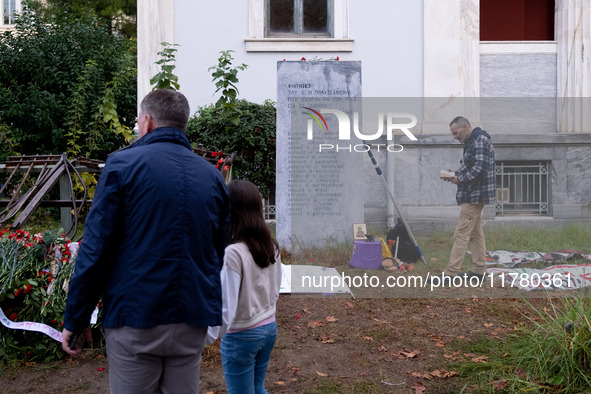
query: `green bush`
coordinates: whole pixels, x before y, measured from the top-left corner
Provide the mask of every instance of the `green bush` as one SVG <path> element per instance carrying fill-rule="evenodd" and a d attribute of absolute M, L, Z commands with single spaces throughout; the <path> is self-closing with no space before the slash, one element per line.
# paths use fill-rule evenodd
<path fill-rule="evenodd" d="M 10 135 L 16 150 L 25 154 L 41 154 L 69 152 L 99 159 L 123 145 L 125 141 L 120 124 L 129 127 L 134 125 L 136 113 L 136 48 L 135 40 L 124 39 L 111 34 L 108 27 L 90 14 L 74 18 L 63 15 L 54 16 L 44 19 L 24 5 L 23 12 L 17 17 L 15 30 L 3 32 L 0 38 L 0 124 L 10 128 L 10 134 L 3 132 L 4 137 Z"/>
<path fill-rule="evenodd" d="M 276 110 L 273 101 L 266 101 L 262 105 L 243 100 L 235 100 L 233 111 L 238 117 L 237 125 L 227 116 L 222 116 L 223 107 L 217 107 L 213 104 L 199 108 L 196 113 L 189 121 L 187 128 L 187 135 L 192 144 L 201 145 L 208 150 L 222 151 L 226 153 L 237 152 L 233 167 L 233 177 L 248 180 L 256 184 L 264 198 L 274 195 L 275 185 Z"/>

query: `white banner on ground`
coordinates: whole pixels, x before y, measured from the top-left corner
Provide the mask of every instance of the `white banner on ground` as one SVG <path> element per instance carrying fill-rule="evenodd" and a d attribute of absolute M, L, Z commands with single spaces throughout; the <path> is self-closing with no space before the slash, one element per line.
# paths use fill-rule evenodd
<path fill-rule="evenodd" d="M 10 329 L 18 329 L 22 330 L 39 332 L 45 334 L 49 336 L 53 339 L 61 343 L 62 341 L 62 332 L 59 331 L 47 325 L 42 323 L 32 322 L 15 322 L 7 318 L 0 306 L 0 322 L 6 327 Z M 98 315 L 98 308 L 95 308 L 92 315 L 90 324 L 96 324 Z"/>
<path fill-rule="evenodd" d="M 565 264 L 548 267 L 544 269 L 520 268 L 490 268 L 485 271 L 490 275 L 494 275 L 495 278 L 500 279 L 514 287 L 527 291 L 536 290 L 576 290 L 584 287 L 591 286 L 591 264 Z"/>
<path fill-rule="evenodd" d="M 14 322 L 7 318 L 1 307 L 0 310 L 0 322 L 6 327 L 10 329 L 18 329 L 22 330 L 39 332 L 47 335 L 58 342 L 62 342 L 62 333 L 59 331 L 45 324 L 34 322 Z"/>

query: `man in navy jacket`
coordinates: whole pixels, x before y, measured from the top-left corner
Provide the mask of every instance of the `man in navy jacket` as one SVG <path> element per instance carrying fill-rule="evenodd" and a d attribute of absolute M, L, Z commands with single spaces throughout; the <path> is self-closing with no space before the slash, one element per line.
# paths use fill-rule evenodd
<path fill-rule="evenodd" d="M 82 351 L 78 348 L 72 350 L 70 343 L 75 334 L 83 333 L 88 337 L 90 315 L 101 297 L 112 393 L 157 392 L 197 393 L 201 355 L 208 326 L 222 325 L 222 306 L 220 276 L 229 221 L 229 197 L 223 177 L 212 165 L 193 152 L 184 131 L 190 114 L 187 98 L 179 92 L 163 89 L 150 92 L 141 103 L 138 120 L 139 140 L 127 148 L 110 155 L 102 172 L 85 226 L 85 231 L 70 284 L 64 320 L 63 349 L 74 357 Z"/>

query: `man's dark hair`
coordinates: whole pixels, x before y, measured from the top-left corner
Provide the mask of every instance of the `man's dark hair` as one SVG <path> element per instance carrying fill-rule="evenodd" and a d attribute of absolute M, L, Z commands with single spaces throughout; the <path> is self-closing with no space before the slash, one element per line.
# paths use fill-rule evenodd
<path fill-rule="evenodd" d="M 140 112 L 144 114 L 149 114 L 157 127 L 174 127 L 185 131 L 190 114 L 190 109 L 189 104 L 185 96 L 180 92 L 168 89 L 159 89 L 151 92 L 145 96 L 140 105 Z"/>
<path fill-rule="evenodd" d="M 470 123 L 468 119 L 462 116 L 457 116 L 451 121 L 449 125 L 450 127 L 454 124 L 458 124 L 456 125 L 461 126 L 464 124 L 466 124 L 470 127 L 471 127 Z"/>

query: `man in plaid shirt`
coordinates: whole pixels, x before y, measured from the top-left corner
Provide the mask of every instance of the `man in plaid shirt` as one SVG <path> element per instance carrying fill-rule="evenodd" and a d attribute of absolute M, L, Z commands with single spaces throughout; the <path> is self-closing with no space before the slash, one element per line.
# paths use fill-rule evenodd
<path fill-rule="evenodd" d="M 462 276 L 483 278 L 485 271 L 486 248 L 484 234 L 482 228 L 482 212 L 484 205 L 494 203 L 496 198 L 495 160 L 494 149 L 490 136 L 487 132 L 478 127 L 473 128 L 465 117 L 457 116 L 450 124 L 450 130 L 454 138 L 464 144 L 464 152 L 460 167 L 455 173 L 455 177 L 446 180 L 458 186 L 456 197 L 457 202 L 461 209 L 457 226 L 454 235 L 454 242 L 448 264 L 444 271 L 442 276 Z M 472 252 L 472 269 L 466 273 L 459 272 L 463 262 L 468 243 L 471 242 Z"/>

